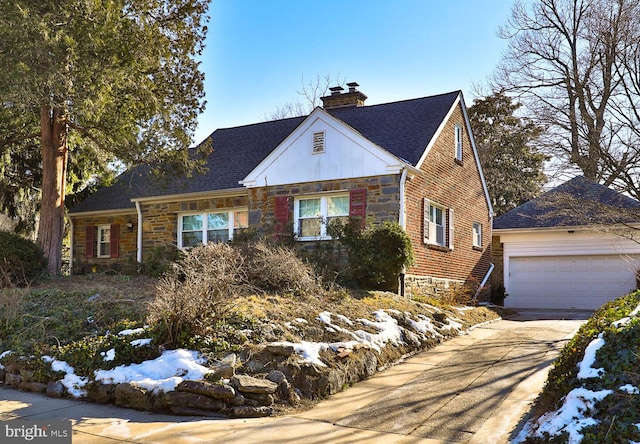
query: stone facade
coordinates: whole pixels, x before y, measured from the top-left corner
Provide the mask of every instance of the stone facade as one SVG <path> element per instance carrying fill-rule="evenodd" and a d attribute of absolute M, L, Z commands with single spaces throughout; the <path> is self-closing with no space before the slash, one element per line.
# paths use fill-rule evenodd
<path fill-rule="evenodd" d="M 282 186 L 250 188 L 247 195 L 142 204 L 143 249 L 142 254 L 143 262 L 152 249 L 176 244 L 178 236 L 178 217 L 182 213 L 243 208 L 249 209 L 249 227 L 254 228 L 263 233 L 268 232 L 275 223 L 275 198 L 279 196 L 290 196 L 290 219 L 293 220 L 293 203 L 296 196 L 310 195 L 338 191 L 347 191 L 366 188 L 367 212 L 367 220 L 382 221 L 388 220 L 397 221 L 399 216 L 399 175 L 394 175 Z M 75 235 L 73 272 L 78 273 L 89 272 L 94 264 L 101 270 L 113 268 L 122 269 L 135 263 L 137 251 L 136 243 L 137 235 L 137 215 L 133 213 L 117 217 L 73 217 Z M 107 224 L 120 224 L 120 253 L 118 258 L 86 258 L 85 237 L 86 227 Z M 132 228 L 126 228 L 126 223 L 132 223 Z"/>

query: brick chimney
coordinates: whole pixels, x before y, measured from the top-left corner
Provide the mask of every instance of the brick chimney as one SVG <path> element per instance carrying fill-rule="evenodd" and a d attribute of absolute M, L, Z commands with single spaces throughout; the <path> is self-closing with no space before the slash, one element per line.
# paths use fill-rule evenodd
<path fill-rule="evenodd" d="M 329 88 L 332 93 L 328 96 L 321 97 L 324 109 L 331 109 L 351 107 L 359 107 L 364 106 L 364 101 L 368 98 L 365 94 L 357 90 L 359 84 L 355 82 L 353 82 L 346 84 L 349 88 L 347 93 L 341 93 L 345 89 L 341 86 L 337 86 Z"/>

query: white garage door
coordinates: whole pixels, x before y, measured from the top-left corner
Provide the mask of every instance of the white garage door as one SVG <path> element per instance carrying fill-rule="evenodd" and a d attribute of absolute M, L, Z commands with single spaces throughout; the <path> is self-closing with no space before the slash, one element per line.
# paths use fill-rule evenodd
<path fill-rule="evenodd" d="M 617 255 L 595 256 L 541 257 L 511 257 L 509 261 L 509 281 L 508 296 L 505 300 L 505 306 L 523 308 L 559 308 L 596 309 L 608 301 L 628 293 L 636 287 L 634 261 Z"/>

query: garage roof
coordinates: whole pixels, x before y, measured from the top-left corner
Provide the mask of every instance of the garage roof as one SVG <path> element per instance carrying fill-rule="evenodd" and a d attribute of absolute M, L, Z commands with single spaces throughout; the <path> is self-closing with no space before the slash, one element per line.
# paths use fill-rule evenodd
<path fill-rule="evenodd" d="M 550 228 L 556 227 L 581 226 L 593 224 L 608 224 L 640 222 L 640 202 L 589 179 L 583 176 L 577 176 L 569 181 L 514 209 L 493 220 L 493 230 L 512 229 Z"/>

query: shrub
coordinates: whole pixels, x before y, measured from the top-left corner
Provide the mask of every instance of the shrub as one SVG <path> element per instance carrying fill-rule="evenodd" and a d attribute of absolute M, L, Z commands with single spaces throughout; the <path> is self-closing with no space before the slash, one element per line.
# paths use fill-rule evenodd
<path fill-rule="evenodd" d="M 37 244 L 16 234 L 4 231 L 0 231 L 0 287 L 4 288 L 8 287 L 23 286 L 27 286 L 46 269 L 47 262 L 41 249 Z"/>
<path fill-rule="evenodd" d="M 291 293 L 299 295 L 311 292 L 318 289 L 312 269 L 299 258 L 293 249 L 280 245 L 272 245 L 263 240 L 246 244 L 243 248 L 243 252 L 245 259 L 245 270 L 247 282 L 252 288 L 267 292 L 274 292 Z"/>
<path fill-rule="evenodd" d="M 215 322 L 230 312 L 234 298 L 238 293 L 244 281 L 242 274 L 243 259 L 239 252 L 229 244 L 220 243 L 197 246 L 190 250 L 179 260 L 173 264 L 171 268 L 158 282 L 156 298 L 149 304 L 148 322 L 160 324 L 165 331 L 163 341 L 176 345 L 194 335 L 207 336 Z"/>
<path fill-rule="evenodd" d="M 403 268 L 413 263 L 413 254 L 409 237 L 399 224 L 387 221 L 370 227 L 363 231 L 359 229 L 359 220 L 354 219 L 346 223 L 336 222 L 331 228 L 332 235 L 337 236 L 347 252 L 347 269 L 343 276 L 346 284 L 350 280 L 360 286 L 369 289 L 396 291 L 398 284 L 398 275 L 402 272 Z"/>
<path fill-rule="evenodd" d="M 145 275 L 151 277 L 159 277 L 168 271 L 173 263 L 180 259 L 181 255 L 181 251 L 174 245 L 168 245 L 165 247 L 155 247 L 150 250 L 140 268 L 140 272 Z M 131 256 L 131 261 L 132 265 L 137 267 L 137 264 L 135 256 Z"/>

